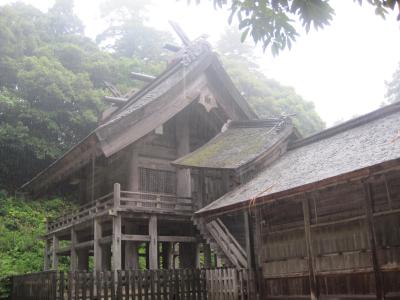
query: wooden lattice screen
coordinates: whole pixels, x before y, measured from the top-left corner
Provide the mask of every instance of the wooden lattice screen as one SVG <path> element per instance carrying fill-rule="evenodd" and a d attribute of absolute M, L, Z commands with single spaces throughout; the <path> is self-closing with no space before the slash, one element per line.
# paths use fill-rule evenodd
<path fill-rule="evenodd" d="M 157 193 L 172 194 L 176 194 L 176 176 L 175 172 L 163 170 L 159 170 L 146 168 L 140 168 L 140 178 L 139 187 L 142 192 Z"/>

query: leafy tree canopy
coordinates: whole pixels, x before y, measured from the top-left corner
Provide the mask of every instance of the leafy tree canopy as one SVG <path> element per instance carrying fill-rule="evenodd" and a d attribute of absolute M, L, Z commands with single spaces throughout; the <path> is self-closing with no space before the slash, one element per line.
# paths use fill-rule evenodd
<path fill-rule="evenodd" d="M 308 32 L 312 26 L 317 30 L 329 25 L 334 15 L 334 10 L 331 6 L 328 0 L 229 0 L 213 0 L 214 7 L 227 9 L 230 11 L 229 24 L 236 18 L 242 33 L 241 38 L 243 42 L 249 34 L 252 37 L 255 43 L 261 43 L 264 51 L 269 47 L 274 55 L 287 47 L 290 49 L 292 44 L 298 35 L 298 30 L 296 30 L 294 20 L 299 20 L 303 28 Z M 367 2 L 375 7 L 375 13 L 383 17 L 388 13 L 388 10 L 394 10 L 397 3 L 400 11 L 400 0 L 353 0 L 361 4 Z M 202 0 L 188 0 L 189 3 L 192 2 L 200 3 Z M 398 18 L 400 21 L 400 13 Z"/>
<path fill-rule="evenodd" d="M 171 54 L 162 48 L 168 42 L 174 41 L 172 35 L 167 32 L 158 30 L 145 25 L 147 10 L 152 1 L 138 0 L 140 1 L 120 0 L 109 0 L 104 2 L 101 8 L 103 17 L 108 20 L 108 25 L 107 29 L 96 37 L 97 42 L 107 49 L 114 51 L 118 55 L 128 57 L 134 57 L 148 61 L 159 61 L 161 57 L 165 57 Z"/>
<path fill-rule="evenodd" d="M 157 74 L 164 68 L 164 63 L 159 58 L 157 62 L 143 59 L 144 53 L 152 53 L 154 57 L 161 53 L 156 51 L 161 48 L 155 34 L 151 40 L 144 40 L 145 29 L 150 30 L 137 20 L 135 34 L 123 33 L 126 48 L 118 45 L 118 38 L 116 44 L 121 50 L 116 53 L 112 53 L 101 50 L 98 45 L 83 35 L 83 24 L 73 13 L 72 0 L 57 0 L 54 5 L 46 14 L 33 7 L 19 3 L 0 7 L 0 84 L 0 188 L 15 189 L 28 180 L 68 149 L 85 137 L 96 125 L 104 106 L 102 99 L 105 93 L 105 81 L 113 83 L 124 92 L 138 84 L 131 80 L 129 74 L 134 71 Z M 143 41 L 140 48 L 142 55 L 137 51 L 128 53 L 129 41 Z"/>

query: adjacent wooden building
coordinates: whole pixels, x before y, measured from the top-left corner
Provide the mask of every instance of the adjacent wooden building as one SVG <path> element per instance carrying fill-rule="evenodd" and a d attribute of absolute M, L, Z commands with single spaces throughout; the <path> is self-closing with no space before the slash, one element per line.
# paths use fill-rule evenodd
<path fill-rule="evenodd" d="M 254 269 L 257 274 L 258 294 L 267 299 L 390 299 L 400 298 L 400 104 L 394 104 L 303 139 L 287 116 L 260 120 L 233 84 L 217 57 L 203 39 L 191 41 L 183 37 L 184 46 L 177 53 L 164 72 L 155 78 L 138 74 L 133 76 L 148 82 L 141 90 L 123 95 L 116 93 L 107 100 L 113 104 L 105 113 L 101 124 L 86 138 L 21 188 L 35 196 L 62 193 L 80 204 L 79 210 L 49 221 L 46 236 L 45 269 L 57 269 L 59 257 L 68 256 L 71 270 L 126 270 L 139 268 L 139 259 L 149 269 L 193 268 L 220 265 Z"/>
<path fill-rule="evenodd" d="M 259 271 L 259 287 L 266 299 L 400 299 L 400 103 L 384 107 L 373 112 L 303 139 L 292 140 L 286 147 L 286 151 L 261 171 L 252 179 L 195 213 L 197 222 L 207 227 L 214 222 L 224 222 L 237 240 L 244 239 L 248 230 L 250 263 Z M 248 223 L 238 228 L 233 220 L 245 219 Z"/>

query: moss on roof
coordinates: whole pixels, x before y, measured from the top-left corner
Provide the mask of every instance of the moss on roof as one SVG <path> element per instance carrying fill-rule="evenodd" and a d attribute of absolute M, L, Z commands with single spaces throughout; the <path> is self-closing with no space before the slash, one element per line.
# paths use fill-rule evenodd
<path fill-rule="evenodd" d="M 235 169 L 258 157 L 279 141 L 287 134 L 287 130 L 292 130 L 291 126 L 281 127 L 285 121 L 279 119 L 267 120 L 240 122 L 233 122 L 226 131 L 222 132 L 205 145 L 188 155 L 175 161 L 174 164 L 183 166 L 211 168 L 222 168 Z"/>

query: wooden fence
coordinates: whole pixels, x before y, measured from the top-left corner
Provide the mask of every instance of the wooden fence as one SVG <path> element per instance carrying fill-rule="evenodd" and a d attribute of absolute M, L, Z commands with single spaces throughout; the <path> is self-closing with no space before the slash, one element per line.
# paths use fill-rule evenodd
<path fill-rule="evenodd" d="M 237 270 L 233 268 L 222 268 L 218 269 L 190 269 L 168 270 L 135 270 L 111 272 L 98 272 L 94 273 L 84 272 L 74 272 L 66 273 L 53 271 L 17 276 L 13 277 L 12 300 L 19 300 L 149 300 L 177 300 L 181 299 L 194 300 L 248 300 L 255 299 L 255 291 L 252 273 L 247 270 Z"/>

